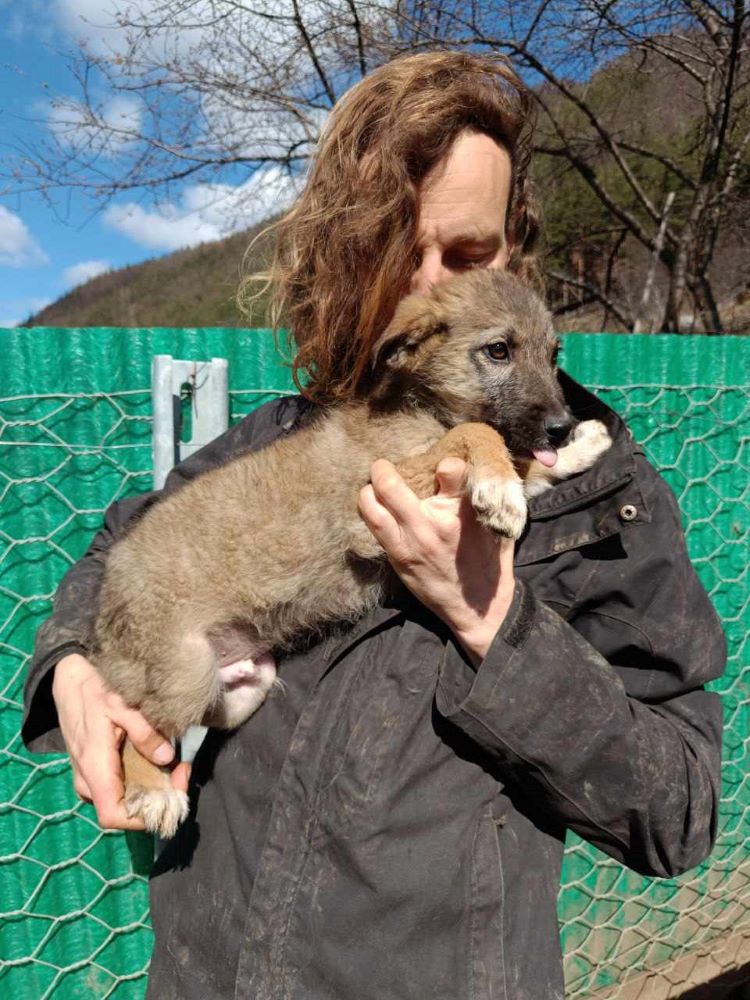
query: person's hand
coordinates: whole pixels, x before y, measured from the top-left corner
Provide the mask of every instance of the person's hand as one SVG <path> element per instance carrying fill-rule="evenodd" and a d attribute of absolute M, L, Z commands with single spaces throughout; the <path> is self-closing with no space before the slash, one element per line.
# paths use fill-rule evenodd
<path fill-rule="evenodd" d="M 139 712 L 128 707 L 120 696 L 109 690 L 92 664 L 80 654 L 70 654 L 57 662 L 51 691 L 57 708 L 60 725 L 72 766 L 74 788 L 80 798 L 93 803 L 101 827 L 110 829 L 144 830 L 141 820 L 128 818 L 125 809 L 120 747 L 126 734 L 139 752 L 153 762 L 161 766 L 169 764 L 175 755 L 171 744 L 147 722 Z M 186 792 L 190 765 L 179 764 L 171 773 L 172 785 Z"/>
<path fill-rule="evenodd" d="M 417 598 L 446 622 L 475 663 L 479 663 L 486 653 L 511 604 L 515 585 L 513 569 L 514 541 L 497 537 L 479 524 L 463 487 L 467 467 L 460 459 L 442 460 L 437 470 L 439 489 L 435 496 L 421 501 L 407 485 L 390 462 L 379 460 L 372 465 L 370 482 L 360 493 L 359 510 L 366 523 L 385 551 L 394 569 Z"/>

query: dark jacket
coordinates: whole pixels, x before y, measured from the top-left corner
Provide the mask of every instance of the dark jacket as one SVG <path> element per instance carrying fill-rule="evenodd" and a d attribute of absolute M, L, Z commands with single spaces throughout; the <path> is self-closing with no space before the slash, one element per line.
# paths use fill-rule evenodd
<path fill-rule="evenodd" d="M 395 598 L 349 629 L 285 659 L 279 666 L 287 690 L 274 693 L 256 715 L 232 734 L 211 731 L 193 766 L 190 818 L 158 859 L 150 885 L 155 942 L 149 994 L 154 1000 L 233 997 L 239 1000 L 489 1000 L 553 1000 L 564 996 L 556 903 L 566 827 L 639 872 L 669 877 L 705 859 L 715 834 L 720 778 L 721 710 L 717 696 L 702 689 L 724 669 L 725 645 L 715 613 L 687 558 L 676 501 L 615 414 L 566 377 L 566 394 L 575 413 L 605 420 L 615 444 L 595 468 L 530 501 L 530 526 L 517 548 L 518 583 L 510 613 L 476 672 L 444 626 L 407 595 Z M 26 742 L 34 750 L 60 749 L 49 687 L 51 666 L 68 651 L 87 651 L 106 550 L 133 515 L 158 498 L 151 494 L 114 504 L 88 553 L 65 577 L 56 596 L 54 614 L 41 628 L 27 686 Z M 304 407 L 293 399 L 265 406 L 171 472 L 168 492 L 210 467 L 293 430 Z"/>

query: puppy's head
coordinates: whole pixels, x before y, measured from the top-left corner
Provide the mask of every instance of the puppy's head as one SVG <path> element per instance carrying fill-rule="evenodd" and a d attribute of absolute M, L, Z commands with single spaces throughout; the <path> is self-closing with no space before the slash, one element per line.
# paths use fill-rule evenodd
<path fill-rule="evenodd" d="M 556 370 L 558 343 L 549 313 L 538 296 L 517 278 L 505 272 L 485 269 L 468 272 L 437 287 L 429 297 L 410 295 L 402 301 L 386 331 L 373 349 L 374 400 L 382 406 L 418 405 L 432 411 L 447 427 L 469 421 L 485 422 L 498 429 L 516 458 L 535 456 L 544 464 L 554 464 L 555 450 L 566 442 L 575 422 L 565 403 Z"/>

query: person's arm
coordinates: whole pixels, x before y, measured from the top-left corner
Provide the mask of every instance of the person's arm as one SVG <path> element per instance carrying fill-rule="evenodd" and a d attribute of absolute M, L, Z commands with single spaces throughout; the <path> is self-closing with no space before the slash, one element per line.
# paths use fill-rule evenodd
<path fill-rule="evenodd" d="M 645 874 L 671 876 L 695 865 L 708 855 L 715 837 L 720 786 L 721 708 L 718 695 L 704 691 L 703 685 L 723 673 L 726 655 L 724 638 L 715 613 L 687 557 L 677 506 L 666 484 L 641 460 L 644 495 L 651 509 L 651 521 L 629 526 L 621 533 L 626 558 L 596 563 L 568 622 L 535 597 L 531 587 L 516 580 L 509 609 L 497 615 L 494 638 L 486 645 L 481 623 L 465 634 L 479 637 L 471 650 L 472 640 L 450 642 L 440 667 L 435 703 L 440 713 L 463 730 L 554 818 L 632 868 Z M 430 605 L 451 626 L 452 620 L 429 595 L 438 592 L 433 581 L 421 578 Z M 406 575 L 418 573 L 418 559 L 413 550 L 407 560 Z M 454 634 L 461 635 L 460 616 L 451 610 Z M 423 524 L 413 531 L 428 545 Z M 382 499 L 394 502 L 386 489 Z"/>

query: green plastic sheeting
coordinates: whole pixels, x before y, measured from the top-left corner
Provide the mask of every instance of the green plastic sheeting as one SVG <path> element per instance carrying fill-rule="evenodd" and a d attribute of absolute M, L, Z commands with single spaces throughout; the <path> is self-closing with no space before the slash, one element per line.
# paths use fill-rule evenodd
<path fill-rule="evenodd" d="M 0 715 L 0 992 L 17 1000 L 143 997 L 151 945 L 145 875 L 152 848 L 148 838 L 100 831 L 91 808 L 75 799 L 66 758 L 29 756 L 19 741 L 23 678 L 36 629 L 48 615 L 56 585 L 68 567 L 84 552 L 110 502 L 151 488 L 150 362 L 153 354 L 166 353 L 182 359 L 228 358 L 232 423 L 269 398 L 292 391 L 289 370 L 280 363 L 269 331 L 225 329 L 37 329 L 0 331 L 3 371 L 0 393 L 0 659 L 3 699 Z M 566 853 L 559 909 L 569 997 L 582 998 L 644 970 L 656 969 L 731 933 L 750 932 L 748 732 L 750 669 L 748 653 L 748 509 L 750 341 L 742 338 L 587 335 L 566 335 L 562 365 L 621 413 L 676 492 L 684 515 L 690 554 L 725 624 L 732 659 L 725 677 L 713 687 L 724 695 L 726 726 L 723 803 L 718 844 L 710 861 L 679 879 L 655 881 L 636 876 L 575 838 Z"/>

